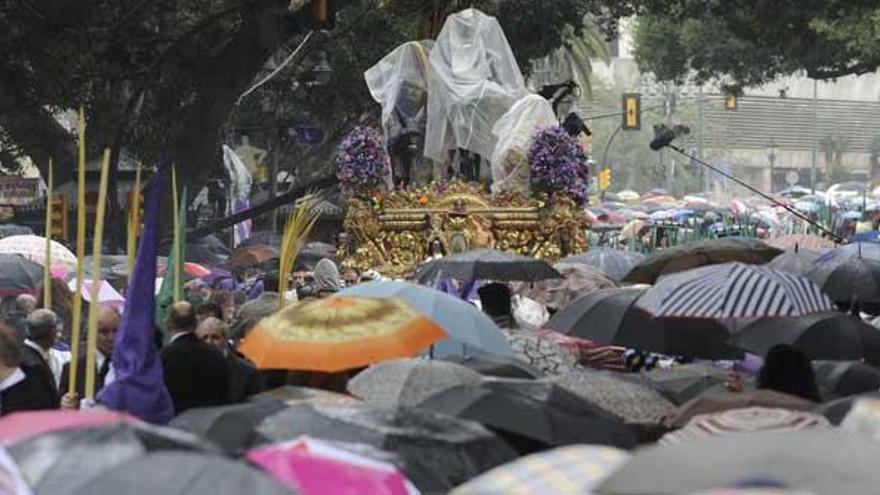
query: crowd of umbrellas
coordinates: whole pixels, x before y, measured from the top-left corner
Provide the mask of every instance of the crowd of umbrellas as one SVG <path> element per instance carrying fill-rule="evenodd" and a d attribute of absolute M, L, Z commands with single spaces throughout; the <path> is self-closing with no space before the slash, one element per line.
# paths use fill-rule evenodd
<path fill-rule="evenodd" d="M 127 415 L 108 411 L 19 413 L 0 420 L 0 441 L 9 455 L 0 456 L 0 492 L 48 494 L 129 493 L 136 482 L 138 493 L 279 493 L 473 494 L 496 493 L 698 493 L 758 486 L 801 493 L 872 493 L 880 479 L 872 464 L 880 453 L 880 331 L 871 322 L 880 312 L 880 243 L 856 243 L 840 246 L 813 235 L 789 235 L 765 239 L 737 236 L 691 240 L 645 254 L 606 245 L 553 263 L 493 250 L 471 251 L 427 262 L 407 281 L 378 280 L 351 286 L 331 297 L 260 310 L 263 317 L 242 341 L 238 349 L 259 368 L 332 374 L 350 372 L 344 393 L 290 385 L 264 392 L 241 404 L 186 410 L 166 426 L 149 425 Z M 746 371 L 743 391 L 727 391 L 732 369 L 743 370 L 782 343 L 811 359 L 822 402 L 756 387 Z M 219 286 L 234 272 L 269 267 L 278 251 L 268 245 L 246 245 L 230 253 L 205 241 L 185 269 L 188 279 Z M 506 330 L 469 300 L 468 291 L 489 281 L 509 284 L 529 330 Z M 0 288 L 36 288 L 42 280 L 41 249 L 24 250 L 28 236 L 13 236 L 19 247 L 15 254 L 0 254 Z M 332 254 L 332 246 L 313 244 L 297 261 L 304 267 Z M 126 275 L 125 260 L 108 257 L 100 279 L 113 282 L 115 273 Z M 110 286 L 106 298 L 124 298 Z"/>
<path fill-rule="evenodd" d="M 608 244 L 616 247 L 623 245 L 632 251 L 651 252 L 657 247 L 726 235 L 746 235 L 770 238 L 794 234 L 816 233 L 823 229 L 834 234 L 842 240 L 868 241 L 876 242 L 880 237 L 876 227 L 880 214 L 880 188 L 871 190 L 865 183 L 847 182 L 834 185 L 826 191 L 813 191 L 800 186 L 793 186 L 782 190 L 773 195 L 773 201 L 765 197 L 757 196 L 721 201 L 706 195 L 694 194 L 676 198 L 663 189 L 656 189 L 643 194 L 628 190 L 606 194 L 600 203 L 588 208 L 595 235 L 594 243 Z M 868 228 L 856 229 L 859 222 L 865 222 Z M 805 221 L 804 217 L 812 221 L 812 225 Z"/>

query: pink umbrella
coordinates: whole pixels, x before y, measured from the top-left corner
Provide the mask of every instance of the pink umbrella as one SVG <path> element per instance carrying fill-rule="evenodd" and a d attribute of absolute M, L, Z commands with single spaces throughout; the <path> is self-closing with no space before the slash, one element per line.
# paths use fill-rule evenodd
<path fill-rule="evenodd" d="M 138 420 L 130 415 L 113 411 L 101 410 L 88 411 L 56 410 L 42 410 L 14 413 L 0 419 L 0 442 L 4 445 L 11 445 L 28 438 L 49 432 L 70 429 L 76 429 L 120 422 L 134 422 Z"/>
<path fill-rule="evenodd" d="M 257 448 L 248 452 L 247 459 L 284 484 L 305 495 L 319 495 L 330 493 L 341 495 L 358 495 L 362 494 L 385 495 L 416 495 L 418 491 L 397 468 L 392 465 L 353 453 L 328 442 L 302 436 L 290 442 Z"/>
<path fill-rule="evenodd" d="M 124 308 L 125 298 L 117 291 L 105 280 L 101 280 L 98 292 L 98 303 L 107 304 L 116 307 L 120 312 Z M 82 290 L 84 301 L 91 303 L 91 288 L 93 283 L 91 279 L 84 279 L 82 283 Z M 75 278 L 68 282 L 68 287 L 73 293 L 76 289 L 76 280 Z"/>

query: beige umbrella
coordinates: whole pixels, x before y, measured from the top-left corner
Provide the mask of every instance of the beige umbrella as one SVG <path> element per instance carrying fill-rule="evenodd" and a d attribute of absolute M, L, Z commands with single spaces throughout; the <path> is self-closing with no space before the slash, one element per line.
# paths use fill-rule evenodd
<path fill-rule="evenodd" d="M 513 285 L 514 293 L 532 299 L 550 307 L 560 309 L 566 306 L 576 298 L 597 290 L 617 287 L 617 283 L 598 268 L 577 263 L 557 263 L 552 267 L 565 278 L 548 280 L 532 283 L 517 283 Z"/>
<path fill-rule="evenodd" d="M 778 408 L 756 407 L 748 407 L 695 416 L 681 429 L 667 434 L 660 439 L 659 444 L 673 444 L 688 441 L 696 438 L 710 436 L 718 436 L 765 431 L 794 431 L 813 428 L 832 428 L 826 417 L 807 412 Z"/>

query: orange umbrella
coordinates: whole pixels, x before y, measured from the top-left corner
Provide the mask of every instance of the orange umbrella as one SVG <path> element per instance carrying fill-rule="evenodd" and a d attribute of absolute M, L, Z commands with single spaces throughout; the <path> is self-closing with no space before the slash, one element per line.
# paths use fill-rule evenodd
<path fill-rule="evenodd" d="M 326 299 L 298 302 L 263 320 L 249 333 L 239 349 L 261 369 L 279 369 L 336 372 L 359 367 L 394 358 L 414 356 L 428 346 L 446 337 L 445 332 L 435 323 L 422 315 L 402 300 L 396 299 L 337 296 Z"/>

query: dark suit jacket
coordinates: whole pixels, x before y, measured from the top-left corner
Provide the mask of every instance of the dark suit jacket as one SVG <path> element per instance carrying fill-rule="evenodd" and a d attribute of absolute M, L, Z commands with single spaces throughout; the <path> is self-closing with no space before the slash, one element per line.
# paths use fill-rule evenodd
<path fill-rule="evenodd" d="M 47 383 L 43 375 L 43 371 L 37 368 L 23 364 L 21 368 L 25 375 L 24 380 L 0 393 L 0 415 L 4 416 L 19 411 L 53 409 L 58 408 L 58 399 L 54 387 L 54 383 Z"/>
<path fill-rule="evenodd" d="M 55 379 L 49 364 L 45 361 L 40 353 L 34 349 L 26 345 L 22 345 L 22 352 L 21 365 L 22 369 L 28 368 L 36 376 L 34 377 L 42 382 L 42 386 L 51 390 L 54 397 L 54 407 L 60 407 L 60 399 L 58 395 L 58 390 L 55 383 Z"/>
<path fill-rule="evenodd" d="M 226 404 L 229 396 L 228 375 L 226 360 L 219 350 L 203 342 L 192 332 L 179 337 L 162 349 L 160 353 L 163 365 L 164 379 L 175 407 L 175 415 L 191 408 L 214 406 Z"/>
<path fill-rule="evenodd" d="M 235 351 L 230 349 L 226 358 L 229 380 L 229 398 L 230 402 L 235 403 L 242 402 L 252 395 L 259 393 L 263 390 L 263 385 L 262 376 L 255 366 L 244 358 L 238 355 Z"/>
<path fill-rule="evenodd" d="M 79 357 L 77 370 L 76 391 L 80 398 L 84 398 L 86 367 L 86 355 L 83 354 Z M 70 380 L 70 361 L 63 365 L 58 393 L 61 397 L 67 392 Z M 103 388 L 104 377 L 101 376 L 98 369 L 96 369 L 95 376 L 95 395 Z"/>

